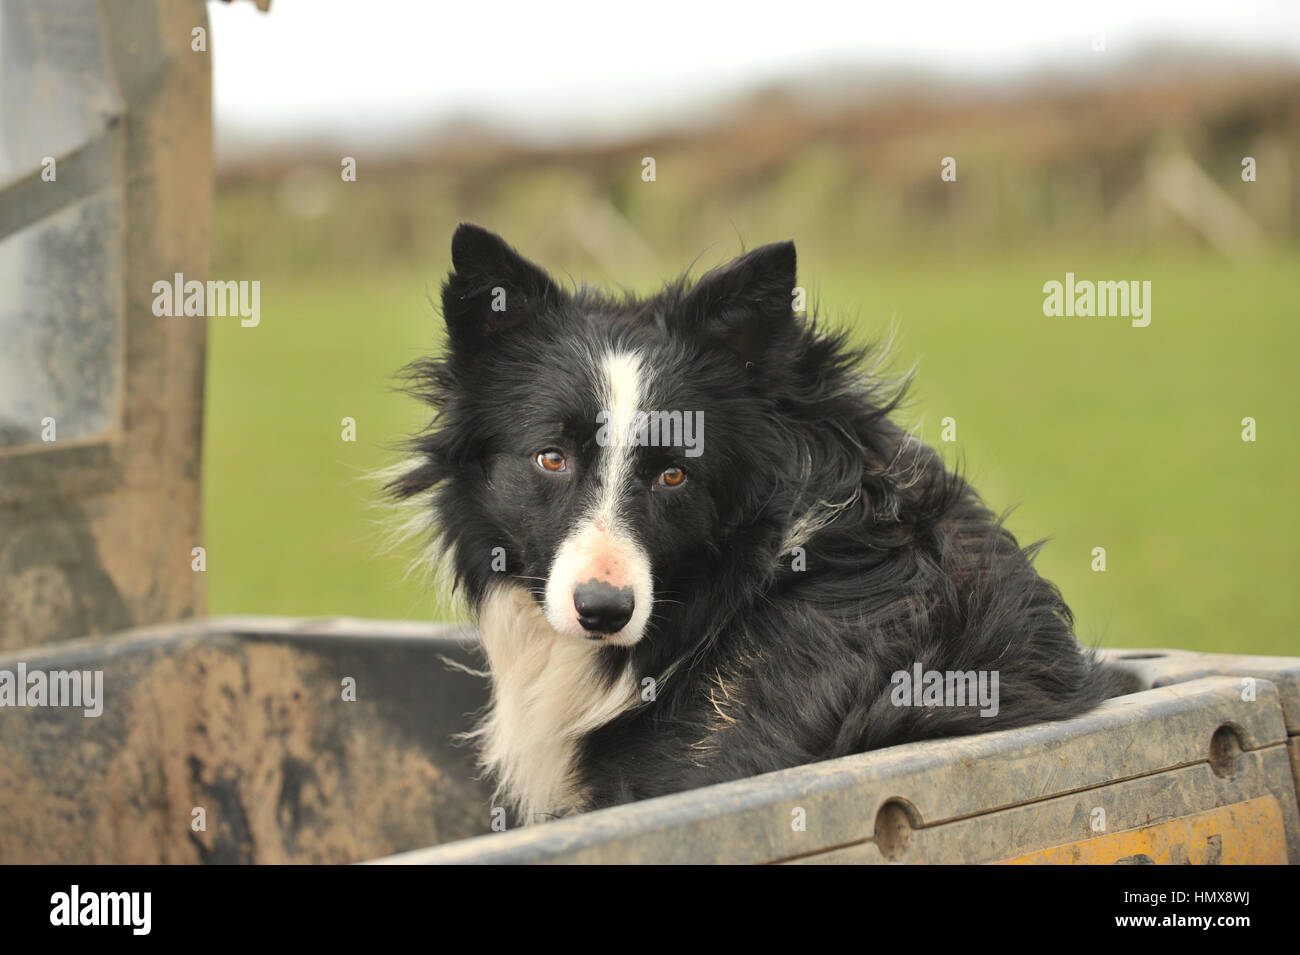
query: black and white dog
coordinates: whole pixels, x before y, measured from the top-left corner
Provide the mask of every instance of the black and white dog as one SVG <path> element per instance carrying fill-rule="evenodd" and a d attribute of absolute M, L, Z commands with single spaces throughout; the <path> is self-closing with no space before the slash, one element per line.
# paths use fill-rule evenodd
<path fill-rule="evenodd" d="M 690 283 L 682 279 L 646 300 L 563 287 L 489 231 L 462 224 L 452 239 L 453 268 L 441 295 L 449 342 L 443 355 L 411 366 L 413 389 L 437 409 L 429 428 L 413 442 L 417 460 L 389 488 L 427 513 L 479 626 L 492 680 L 492 706 L 475 734 L 502 797 L 527 821 L 635 800 L 908 741 L 1010 727 L 1079 715 L 1118 689 L 1096 659 L 1074 640 L 1070 609 L 972 489 L 929 448 L 890 422 L 898 391 L 863 372 L 865 354 L 795 315 L 796 255 L 790 242 L 762 246 Z"/>

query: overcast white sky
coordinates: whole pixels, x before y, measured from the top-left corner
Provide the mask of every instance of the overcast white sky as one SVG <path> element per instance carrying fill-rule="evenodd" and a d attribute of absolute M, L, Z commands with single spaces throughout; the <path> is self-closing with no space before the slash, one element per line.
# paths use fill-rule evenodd
<path fill-rule="evenodd" d="M 1046 67 L 1069 71 L 1096 71 L 1154 43 L 1176 42 L 1300 59 L 1300 0 L 1094 0 L 1088 3 L 1030 2 L 818 0 L 727 2 L 720 0 L 514 0 L 273 0 L 269 15 L 244 0 L 232 4 L 210 3 L 218 135 L 229 144 L 250 138 L 270 142 L 302 138 L 395 140 L 470 115 L 529 137 L 547 139 L 623 135 L 776 78 L 813 74 L 844 65 L 874 70 L 902 66 L 987 78 Z M 1106 51 L 1094 52 L 1092 39 L 1104 29 Z"/>

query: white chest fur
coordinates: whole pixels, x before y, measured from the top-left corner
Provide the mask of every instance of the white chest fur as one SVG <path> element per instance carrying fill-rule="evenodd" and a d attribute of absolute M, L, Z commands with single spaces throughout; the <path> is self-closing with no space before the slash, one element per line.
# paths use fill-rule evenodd
<path fill-rule="evenodd" d="M 491 710 L 475 733 L 480 745 L 480 761 L 498 780 L 497 795 L 513 807 L 527 823 L 584 809 L 585 797 L 573 774 L 576 743 L 583 734 L 615 718 L 638 700 L 634 677 L 625 671 L 610 685 L 596 666 L 600 645 L 556 633 L 530 595 L 517 587 L 505 586 L 491 591 L 481 607 L 478 624 L 493 680 Z"/>

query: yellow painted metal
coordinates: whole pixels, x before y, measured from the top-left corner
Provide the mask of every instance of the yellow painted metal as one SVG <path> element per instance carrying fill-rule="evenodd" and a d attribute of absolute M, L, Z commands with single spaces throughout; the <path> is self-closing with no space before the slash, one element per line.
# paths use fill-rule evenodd
<path fill-rule="evenodd" d="M 1005 860 L 1001 864 L 1222 864 L 1287 864 L 1282 808 L 1274 796 L 1262 796 L 1251 800 L 1161 822 L 1151 825 L 1033 852 Z"/>

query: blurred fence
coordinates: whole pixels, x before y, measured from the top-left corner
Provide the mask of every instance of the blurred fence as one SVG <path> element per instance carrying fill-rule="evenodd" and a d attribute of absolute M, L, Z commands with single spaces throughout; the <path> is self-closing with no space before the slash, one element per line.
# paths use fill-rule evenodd
<path fill-rule="evenodd" d="M 546 149 L 521 147 L 476 127 L 458 127 L 400 158 L 369 155 L 365 142 L 346 147 L 358 164 L 357 181 L 338 190 L 340 156 L 324 152 L 226 167 L 222 174 L 215 258 L 231 268 L 308 268 L 339 263 L 423 266 L 443 259 L 449 226 L 460 218 L 504 224 L 540 258 L 592 266 L 606 273 L 658 275 L 660 254 L 698 251 L 738 235 L 747 243 L 794 235 L 804 252 L 834 257 L 984 254 L 1051 245 L 1101 247 L 1207 246 L 1232 257 L 1257 256 L 1300 237 L 1300 171 L 1289 157 L 1300 154 L 1300 74 L 1220 64 L 1150 79 L 1129 70 L 1087 87 L 1048 84 L 994 92 L 929 87 L 863 91 L 860 100 L 844 94 L 768 92 L 689 130 L 610 145 Z"/>

